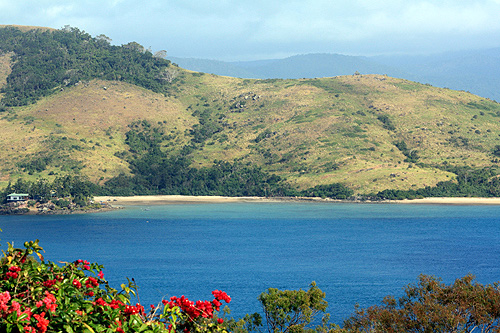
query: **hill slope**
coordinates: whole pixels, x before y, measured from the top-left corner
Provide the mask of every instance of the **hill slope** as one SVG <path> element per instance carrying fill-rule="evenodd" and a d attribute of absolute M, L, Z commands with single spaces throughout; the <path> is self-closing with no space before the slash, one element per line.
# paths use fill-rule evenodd
<path fill-rule="evenodd" d="M 291 186 L 302 189 L 324 184 L 341 183 L 359 193 L 377 192 L 386 189 L 415 189 L 454 179 L 455 175 L 443 167 L 450 165 L 462 165 L 479 168 L 496 166 L 495 146 L 500 144 L 500 104 L 465 92 L 448 90 L 380 75 L 354 75 L 320 79 L 270 80 L 241 79 L 196 73 L 173 67 L 177 74 L 171 82 L 164 82 L 168 94 L 151 91 L 126 82 L 94 79 L 63 87 L 27 106 L 10 107 L 0 114 L 0 124 L 5 134 L 0 139 L 0 172 L 3 183 L 20 177 L 29 178 L 43 177 L 49 178 L 70 173 L 80 173 L 101 184 L 121 173 L 130 174 L 130 162 L 144 154 L 131 147 L 132 134 L 157 133 L 145 141 L 156 141 L 166 157 L 186 156 L 191 166 L 198 168 L 212 166 L 215 160 L 242 163 L 285 178 Z M 13 64 L 9 55 L 4 55 L 0 74 L 4 87 Z"/>
<path fill-rule="evenodd" d="M 386 74 L 391 76 L 458 90 L 465 90 L 484 97 L 500 101 L 499 59 L 500 55 L 500 48 L 484 50 L 455 52 L 425 56 L 410 56 L 406 55 L 365 57 L 361 56 L 349 56 L 337 54 L 310 54 L 293 56 L 288 58 L 256 61 L 227 62 L 199 59 L 189 59 L 168 57 L 174 62 L 187 69 L 208 73 L 245 78 L 306 78 L 327 77 L 352 74 L 356 72 L 364 74 Z"/>

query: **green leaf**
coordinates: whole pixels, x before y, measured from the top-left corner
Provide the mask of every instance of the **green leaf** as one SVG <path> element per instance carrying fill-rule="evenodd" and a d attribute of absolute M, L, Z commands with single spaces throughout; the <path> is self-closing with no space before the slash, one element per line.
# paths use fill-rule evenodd
<path fill-rule="evenodd" d="M 64 324 L 64 327 L 67 333 L 74 333 L 74 331 L 71 327 L 71 326 L 66 324 L 65 326 Z"/>
<path fill-rule="evenodd" d="M 96 332 L 87 324 L 83 322 L 81 323 L 86 327 L 86 331 L 88 330 L 89 332 L 94 333 Z"/>

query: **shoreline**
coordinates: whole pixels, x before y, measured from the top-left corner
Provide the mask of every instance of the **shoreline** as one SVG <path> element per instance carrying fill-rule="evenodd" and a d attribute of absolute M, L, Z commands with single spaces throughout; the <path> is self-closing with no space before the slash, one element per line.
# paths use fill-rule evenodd
<path fill-rule="evenodd" d="M 124 206 L 145 205 L 187 204 L 200 203 L 220 203 L 243 202 L 318 202 L 341 203 L 367 203 L 390 204 L 420 204 L 443 205 L 500 205 L 500 198 L 446 197 L 427 198 L 407 200 L 362 201 L 342 200 L 314 197 L 273 197 L 269 198 L 263 197 L 236 197 L 214 196 L 194 196 L 172 195 L 147 195 L 143 196 L 98 196 L 94 197 L 94 202 L 101 202 L 109 204 L 114 207 Z"/>
<path fill-rule="evenodd" d="M 341 203 L 364 204 L 435 205 L 475 206 L 496 205 L 500 205 L 500 197 L 490 198 L 464 197 L 438 197 L 417 199 L 391 200 L 374 201 L 366 200 L 345 200 L 315 197 L 236 197 L 214 196 L 195 196 L 173 195 L 138 195 L 136 196 L 94 196 L 94 202 L 103 204 L 101 208 L 93 209 L 76 209 L 72 210 L 64 209 L 41 211 L 32 208 L 27 211 L 18 211 L 0 212 L 0 216 L 5 215 L 55 215 L 78 214 L 101 213 L 122 209 L 128 206 L 147 206 L 181 204 L 202 204 L 225 203 L 242 203 L 246 202 L 265 203 L 295 203 Z"/>
<path fill-rule="evenodd" d="M 500 197 L 483 198 L 475 197 L 431 197 L 427 198 L 408 200 L 409 199 L 401 200 L 397 200 L 391 201 L 395 203 L 406 204 L 422 204 L 445 205 L 500 205 Z"/>

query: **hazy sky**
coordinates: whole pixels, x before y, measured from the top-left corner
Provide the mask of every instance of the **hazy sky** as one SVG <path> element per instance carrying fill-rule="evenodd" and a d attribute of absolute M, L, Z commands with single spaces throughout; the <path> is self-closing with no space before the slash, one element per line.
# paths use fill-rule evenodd
<path fill-rule="evenodd" d="M 155 51 L 165 49 L 170 56 L 202 58 L 224 60 L 250 60 L 276 58 L 283 58 L 291 55 L 313 53 L 339 53 L 353 55 L 366 55 L 396 53 L 426 53 L 465 49 L 500 47 L 500 0 L 299 0 L 114 0 L 110 1 L 78 0 L 0 0 L 0 24 L 14 24 L 43 26 L 58 28 L 68 25 L 84 30 L 93 36 L 104 34 L 112 39 L 112 43 L 119 45 L 134 41 Z"/>

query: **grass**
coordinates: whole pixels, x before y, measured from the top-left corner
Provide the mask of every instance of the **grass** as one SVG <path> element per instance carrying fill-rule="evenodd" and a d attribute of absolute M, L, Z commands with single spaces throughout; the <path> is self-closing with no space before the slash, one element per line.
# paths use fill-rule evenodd
<path fill-rule="evenodd" d="M 5 134 L 1 137 L 0 183 L 21 176 L 50 178 L 63 172 L 60 167 L 51 166 L 39 174 L 26 175 L 16 166 L 21 160 L 52 149 L 46 138 L 63 139 L 82 148 L 67 151 L 72 159 L 85 166 L 81 172 L 95 181 L 103 181 L 128 170 L 128 165 L 114 154 L 126 151 L 125 134 L 133 121 L 145 119 L 164 128 L 166 133 L 173 135 L 163 148 L 174 154 L 190 141 L 189 130 L 199 121 L 196 115 L 208 110 L 224 126 L 192 154 L 193 166 L 208 166 L 215 160 L 239 161 L 243 163 L 260 166 L 265 170 L 283 176 L 300 189 L 339 181 L 363 194 L 390 188 L 407 189 L 433 185 L 440 181 L 453 179 L 453 175 L 434 168 L 420 168 L 404 162 L 405 156 L 394 146 L 394 142 L 405 141 L 409 149 L 418 149 L 421 162 L 431 165 L 446 162 L 451 164 L 483 166 L 492 165 L 492 150 L 500 141 L 500 104 L 467 93 L 438 88 L 379 75 L 361 75 L 309 80 L 244 80 L 180 70 L 180 76 L 173 84 L 170 95 L 166 97 L 125 83 L 94 80 L 62 91 L 28 107 L 18 108 L 0 115 L 0 124 Z M 393 130 L 386 129 L 378 118 L 385 114 L 395 126 Z M 0 68 L 0 79 L 5 80 L 5 74 Z M 245 107 L 234 108 L 237 103 Z"/>

